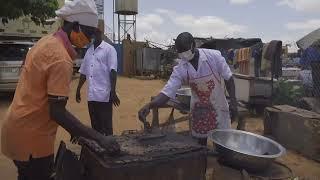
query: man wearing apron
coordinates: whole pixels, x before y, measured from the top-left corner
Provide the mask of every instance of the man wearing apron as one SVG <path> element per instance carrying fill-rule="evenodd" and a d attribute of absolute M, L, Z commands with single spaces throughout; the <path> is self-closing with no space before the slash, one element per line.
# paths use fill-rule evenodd
<path fill-rule="evenodd" d="M 226 129 L 231 128 L 230 111 L 233 118 L 237 116 L 237 102 L 235 96 L 235 86 L 231 71 L 227 63 L 219 51 L 207 49 L 199 49 L 195 48 L 195 42 L 193 36 L 189 33 L 185 32 L 180 34 L 175 41 L 175 45 L 181 60 L 177 66 L 175 66 L 173 71 L 169 80 L 158 96 L 139 111 L 139 119 L 144 122 L 151 109 L 159 107 L 165 104 L 170 98 L 174 99 L 177 91 L 181 86 L 183 84 L 187 84 L 191 87 L 192 93 L 190 108 L 191 106 L 191 128 L 192 136 L 198 139 L 199 144 L 206 145 L 208 132 L 217 128 L 220 129 Z M 222 81 L 223 78 L 231 101 L 230 104 L 230 109 L 227 102 Z"/>

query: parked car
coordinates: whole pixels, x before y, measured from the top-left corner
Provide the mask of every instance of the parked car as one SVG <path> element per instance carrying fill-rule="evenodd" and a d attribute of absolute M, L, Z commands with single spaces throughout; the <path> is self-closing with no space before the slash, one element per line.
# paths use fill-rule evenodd
<path fill-rule="evenodd" d="M 18 82 L 21 69 L 27 53 L 35 43 L 36 42 L 30 41 L 18 41 L 14 40 L 16 41 L 0 41 L 0 92 L 14 92 L 16 88 Z M 77 54 L 78 52 L 78 56 L 74 62 L 74 73 L 78 72 L 82 62 L 87 49 L 85 48 L 76 48 Z"/>
<path fill-rule="evenodd" d="M 27 53 L 31 48 L 34 44 L 36 42 L 28 41 L 0 41 L 0 92 L 14 92 L 16 88 L 19 78 L 19 77 L 23 62 L 25 58 Z"/>

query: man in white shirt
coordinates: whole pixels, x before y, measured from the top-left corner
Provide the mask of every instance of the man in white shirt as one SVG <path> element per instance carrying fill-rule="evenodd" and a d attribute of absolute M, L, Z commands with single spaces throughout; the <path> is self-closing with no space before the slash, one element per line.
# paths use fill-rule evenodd
<path fill-rule="evenodd" d="M 115 48 L 106 42 L 102 40 L 103 26 L 98 26 L 101 28 L 97 28 L 95 34 L 94 42 L 88 49 L 84 58 L 84 60 L 79 70 L 80 74 L 80 78 L 77 90 L 76 96 L 76 100 L 79 104 L 81 101 L 81 89 L 86 80 L 88 81 L 88 106 L 91 122 L 92 128 L 103 134 L 108 135 L 113 135 L 112 116 L 112 111 L 113 105 L 118 106 L 120 105 L 120 101 L 116 93 L 117 67 L 117 54 Z"/>
<path fill-rule="evenodd" d="M 165 104 L 170 98 L 174 99 L 177 91 L 181 86 L 183 84 L 189 84 L 192 91 L 191 106 L 191 128 L 192 136 L 198 139 L 200 145 L 206 145 L 208 132 L 216 128 L 223 129 L 231 128 L 231 124 L 229 110 L 229 106 L 224 91 L 224 86 L 221 81 L 224 80 L 231 101 L 230 105 L 231 117 L 235 117 L 238 115 L 237 110 L 237 103 L 235 95 L 235 86 L 231 70 L 219 51 L 207 49 L 199 49 L 195 48 L 195 42 L 193 36 L 189 33 L 185 32 L 180 34 L 177 38 L 175 44 L 179 57 L 181 60 L 177 66 L 175 66 L 173 71 L 169 80 L 159 95 L 146 105 L 139 111 L 139 119 L 144 122 L 145 126 L 150 126 L 146 122 L 146 117 L 149 113 L 151 109 L 159 107 Z"/>

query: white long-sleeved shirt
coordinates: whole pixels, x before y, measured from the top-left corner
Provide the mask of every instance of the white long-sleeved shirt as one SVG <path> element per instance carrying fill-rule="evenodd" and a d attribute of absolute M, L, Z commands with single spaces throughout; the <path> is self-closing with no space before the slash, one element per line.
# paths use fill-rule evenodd
<path fill-rule="evenodd" d="M 174 99 L 177 91 L 181 86 L 183 84 L 187 84 L 187 82 L 189 73 L 190 78 L 195 78 L 205 76 L 211 74 L 211 66 L 212 70 L 218 78 L 222 78 L 226 80 L 230 80 L 232 73 L 227 63 L 224 58 L 219 51 L 215 50 L 207 49 L 199 49 L 199 57 L 198 70 L 196 71 L 192 65 L 188 61 L 180 60 L 179 64 L 175 66 L 169 80 L 161 92 L 162 93 L 171 98 Z M 210 68 L 208 65 L 209 62 Z"/>

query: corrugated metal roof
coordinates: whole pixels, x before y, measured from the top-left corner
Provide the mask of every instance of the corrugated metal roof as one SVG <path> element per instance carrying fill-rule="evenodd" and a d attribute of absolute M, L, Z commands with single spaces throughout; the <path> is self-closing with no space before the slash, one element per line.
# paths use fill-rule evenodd
<path fill-rule="evenodd" d="M 312 42 L 316 42 L 315 41 L 320 39 L 320 28 L 318 29 L 314 31 L 313 31 L 307 35 L 303 37 L 303 38 L 298 41 L 297 42 L 298 47 L 304 49 L 308 48 L 308 47 L 314 43 Z"/>

